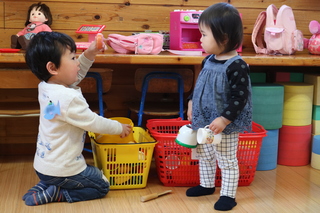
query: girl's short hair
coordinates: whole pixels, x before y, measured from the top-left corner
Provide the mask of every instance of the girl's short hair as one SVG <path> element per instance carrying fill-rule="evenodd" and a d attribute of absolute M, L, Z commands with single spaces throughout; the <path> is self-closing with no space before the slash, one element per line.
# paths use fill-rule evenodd
<path fill-rule="evenodd" d="M 52 75 L 49 72 L 46 67 L 48 62 L 52 62 L 56 68 L 59 68 L 61 63 L 61 58 L 68 48 L 72 52 L 76 52 L 76 45 L 73 39 L 68 35 L 63 33 L 57 32 L 50 32 L 44 31 L 36 34 L 30 41 L 26 50 L 25 57 L 26 62 L 30 69 L 35 74 L 37 78 L 43 81 L 47 82 Z"/>
<path fill-rule="evenodd" d="M 218 3 L 208 7 L 208 8 L 203 11 L 199 19 L 198 24 L 206 26 L 210 28 L 214 37 L 214 38 L 219 46 L 224 45 L 225 49 L 222 53 L 230 52 L 230 51 L 238 49 L 242 45 L 243 37 L 243 28 L 242 21 L 240 15 L 238 11 L 235 7 L 230 4 L 226 3 Z M 227 41 L 227 43 L 224 42 Z"/>
<path fill-rule="evenodd" d="M 52 15 L 50 9 L 46 4 L 42 4 L 40 1 L 39 3 L 35 3 L 33 4 L 29 7 L 26 20 L 25 25 L 26 26 L 32 22 L 28 21 L 30 20 L 30 14 L 32 10 L 32 9 L 36 8 L 34 9 L 41 11 L 48 20 L 45 22 L 43 22 L 49 26 L 51 26 L 52 22 Z"/>

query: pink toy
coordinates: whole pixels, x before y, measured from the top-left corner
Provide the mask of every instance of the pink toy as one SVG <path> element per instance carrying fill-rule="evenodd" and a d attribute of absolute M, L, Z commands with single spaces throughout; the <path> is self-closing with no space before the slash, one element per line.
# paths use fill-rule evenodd
<path fill-rule="evenodd" d="M 198 23 L 199 18 L 203 11 L 188 10 L 184 11 L 185 10 L 176 10 L 170 13 L 170 50 L 196 51 L 204 51 L 201 45 L 200 39 L 202 35 L 199 30 Z M 237 52 L 242 52 L 242 46 L 237 49 Z"/>
<path fill-rule="evenodd" d="M 198 20 L 202 12 L 203 11 L 196 11 L 192 10 L 188 11 L 183 11 L 177 10 L 170 13 L 170 49 L 173 50 L 203 51 L 200 40 L 201 36 L 198 25 Z"/>
<path fill-rule="evenodd" d="M 77 49 L 86 50 L 95 39 L 97 39 L 98 45 L 99 43 L 98 49 L 100 49 L 102 48 L 103 44 L 100 41 L 102 40 L 104 43 L 104 39 L 102 34 L 101 34 L 104 29 L 107 26 L 103 25 L 84 25 L 86 24 L 82 25 L 76 30 L 76 33 L 87 34 L 88 34 L 88 42 L 76 42 Z M 97 38 L 95 37 L 98 35 L 99 35 Z M 101 48 L 99 48 L 100 46 Z"/>
<path fill-rule="evenodd" d="M 144 55 L 150 54 L 155 55 L 160 53 L 163 49 L 162 50 L 163 44 L 163 34 L 157 33 L 142 33 L 140 34 L 126 36 L 118 34 L 109 34 L 107 40 L 107 44 L 117 52 L 120 53 L 125 54 L 132 53 Z"/>
<path fill-rule="evenodd" d="M 12 35 L 11 38 L 11 48 L 16 49 L 26 49 L 27 46 L 34 35 L 38 33 L 43 31 L 47 31 L 51 32 L 52 31 L 50 27 L 52 23 L 52 16 L 50 10 L 50 8 L 46 5 L 40 2 L 31 5 L 28 10 L 28 13 L 27 18 L 25 24 L 25 28 L 17 33 L 16 35 Z"/>
<path fill-rule="evenodd" d="M 304 44 L 302 32 L 296 28 L 296 24 L 292 8 L 286 5 L 282 5 L 279 10 L 274 4 L 268 6 L 266 11 L 262 11 L 258 16 L 255 23 L 252 33 L 252 42 L 256 53 L 276 55 L 276 54 L 280 54 L 289 55 L 293 54 L 297 51 L 303 51 Z"/>
<path fill-rule="evenodd" d="M 308 49 L 310 54 L 315 54 L 320 55 L 320 25 L 318 21 L 317 21 L 314 20 L 309 23 L 309 31 L 313 34 L 311 38 L 309 39 L 304 38 L 304 48 Z"/>

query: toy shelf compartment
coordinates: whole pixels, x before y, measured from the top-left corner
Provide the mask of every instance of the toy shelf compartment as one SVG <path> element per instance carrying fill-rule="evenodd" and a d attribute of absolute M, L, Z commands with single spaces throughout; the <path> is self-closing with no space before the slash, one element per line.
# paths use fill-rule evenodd
<path fill-rule="evenodd" d="M 149 119 L 147 122 L 147 127 L 151 134 L 158 142 L 155 147 L 154 154 L 156 165 L 157 173 L 160 180 L 165 186 L 195 186 L 200 184 L 199 175 L 199 161 L 191 158 L 192 150 L 188 148 L 179 145 L 175 141 L 179 128 L 184 125 L 191 123 L 187 121 L 179 119 Z M 262 143 L 262 139 L 266 136 L 266 130 L 260 125 L 253 122 L 252 125 L 252 132 L 240 134 L 239 139 L 237 155 L 239 168 L 239 186 L 246 186 L 250 185 L 254 178 Z M 215 186 L 221 186 L 221 170 L 217 167 L 215 183 Z"/>

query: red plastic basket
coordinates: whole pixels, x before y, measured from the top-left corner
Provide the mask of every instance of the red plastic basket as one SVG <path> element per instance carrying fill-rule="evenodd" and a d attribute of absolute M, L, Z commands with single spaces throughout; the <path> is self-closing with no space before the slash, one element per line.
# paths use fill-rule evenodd
<path fill-rule="evenodd" d="M 150 133 L 158 142 L 155 147 L 154 154 L 158 176 L 161 182 L 166 186 L 195 186 L 200 184 L 199 175 L 199 167 L 198 160 L 193 160 L 191 157 L 191 149 L 179 145 L 175 141 L 179 128 L 184 125 L 190 123 L 189 121 L 178 119 L 149 119 L 147 122 L 147 128 L 149 129 Z M 254 178 L 260 152 L 263 137 L 265 137 L 267 131 L 260 125 L 254 122 L 252 124 L 252 132 L 239 135 L 239 140 L 237 156 L 238 160 L 240 177 L 239 178 L 239 186 L 246 186 L 250 185 Z M 221 170 L 217 167 L 215 186 L 221 186 Z"/>
<path fill-rule="evenodd" d="M 186 120 L 182 120 L 181 118 L 174 118 L 172 119 L 151 119 L 147 120 L 146 126 L 150 133 L 153 134 L 177 134 L 181 126 L 185 125 L 186 124 L 190 124 L 190 121 Z"/>

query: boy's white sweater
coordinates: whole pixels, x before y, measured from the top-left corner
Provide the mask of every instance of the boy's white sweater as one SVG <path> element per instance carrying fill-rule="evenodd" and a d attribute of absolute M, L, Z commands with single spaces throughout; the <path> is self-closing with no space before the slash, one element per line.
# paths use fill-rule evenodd
<path fill-rule="evenodd" d="M 73 86 L 69 88 L 56 84 L 49 84 L 45 82 L 40 82 L 38 87 L 40 108 L 40 119 L 39 132 L 37 142 L 37 148 L 34 160 L 34 168 L 39 172 L 46 175 L 62 177 L 70 176 L 78 174 L 86 168 L 86 163 L 82 154 L 86 133 L 86 131 L 90 131 L 103 134 L 114 134 L 119 135 L 122 131 L 122 127 L 119 122 L 102 117 L 91 111 L 79 87 Z M 82 54 L 79 58 L 80 63 L 79 82 L 83 79 L 93 62 L 89 60 Z M 50 114 L 55 116 L 50 120 L 44 116 Z"/>

